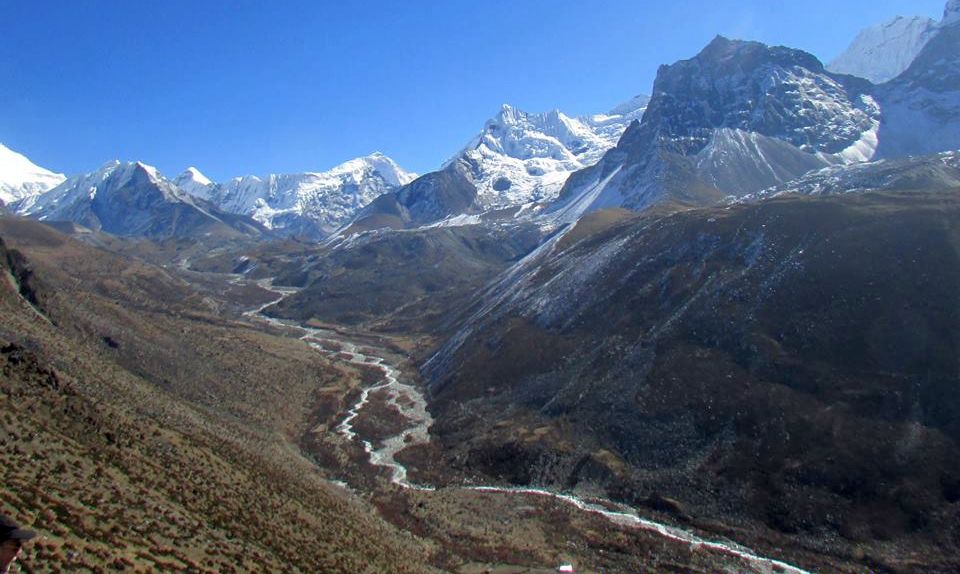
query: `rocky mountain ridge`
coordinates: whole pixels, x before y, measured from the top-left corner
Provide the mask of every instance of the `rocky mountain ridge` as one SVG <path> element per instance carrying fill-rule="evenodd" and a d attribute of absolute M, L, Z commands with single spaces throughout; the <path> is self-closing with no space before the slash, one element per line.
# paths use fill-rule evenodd
<path fill-rule="evenodd" d="M 604 114 L 573 118 L 557 110 L 539 114 L 526 113 L 505 104 L 496 116 L 485 123 L 484 129 L 438 171 L 430 173 L 391 193 L 383 196 L 360 212 L 347 230 L 353 231 L 382 227 L 404 228 L 435 224 L 451 219 L 454 224 L 464 224 L 463 216 L 478 216 L 486 212 L 491 219 L 510 217 L 554 200 L 570 175 L 594 163 L 615 144 L 629 125 L 643 117 L 649 99 L 645 96 L 637 96 Z M 479 217 L 467 217 L 466 222 L 479 222 Z"/>
<path fill-rule="evenodd" d="M 591 210 L 620 206 L 639 210 L 659 201 L 674 200 L 692 204 L 709 204 L 726 195 L 742 195 L 792 179 L 812 169 L 870 159 L 875 152 L 881 112 L 865 80 L 829 74 L 814 56 L 798 50 L 718 37 L 695 57 L 660 69 L 654 85 L 654 93 L 642 121 L 627 129 L 617 146 L 596 165 L 571 176 L 555 204 L 546 211 L 568 224 Z"/>
<path fill-rule="evenodd" d="M 45 193 L 24 198 L 10 206 L 15 213 L 43 221 L 68 221 L 96 230 L 123 236 L 139 236 L 157 239 L 173 237 L 197 237 L 214 234 L 220 236 L 260 236 L 267 230 L 251 219 L 222 212 L 211 204 L 187 194 L 160 174 L 154 167 L 138 162 L 125 163 L 114 161 L 106 164 L 95 172 L 72 177 Z"/>
<path fill-rule="evenodd" d="M 347 222 L 360 209 L 379 196 L 412 181 L 416 175 L 406 171 L 385 155 L 378 152 L 367 156 L 348 161 L 324 172 L 311 172 L 295 174 L 272 174 L 264 177 L 250 176 L 237 177 L 220 184 L 213 183 L 194 168 L 189 169 L 175 179 L 175 183 L 189 193 L 211 202 L 226 212 L 249 216 L 278 233 L 317 239 L 325 237 Z"/>

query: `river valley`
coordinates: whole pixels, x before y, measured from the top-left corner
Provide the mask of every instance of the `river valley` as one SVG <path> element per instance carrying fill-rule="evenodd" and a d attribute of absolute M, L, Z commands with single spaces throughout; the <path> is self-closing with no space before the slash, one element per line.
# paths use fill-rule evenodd
<path fill-rule="evenodd" d="M 566 505 L 578 512 L 600 518 L 612 527 L 647 532 L 668 541 L 688 547 L 691 552 L 710 554 L 731 562 L 726 572 L 766 574 L 813 574 L 809 571 L 783 561 L 766 557 L 731 540 L 715 540 L 687 530 L 640 516 L 637 510 L 613 501 L 579 497 L 575 494 L 525 486 L 484 485 L 436 486 L 411 481 L 407 467 L 396 459 L 403 449 L 430 443 L 429 428 L 433 421 L 423 392 L 414 381 L 415 377 L 408 376 L 386 358 L 390 352 L 367 341 L 352 340 L 341 332 L 294 324 L 265 315 L 262 311 L 297 291 L 287 288 L 273 287 L 271 280 L 260 280 L 257 285 L 275 293 L 278 298 L 245 313 L 248 318 L 265 322 L 273 327 L 298 330 L 299 338 L 316 350 L 335 360 L 380 371 L 377 381 L 363 388 L 354 403 L 342 413 L 334 430 L 347 443 L 359 442 L 366 456 L 368 465 L 384 469 L 389 473 L 389 482 L 402 490 L 424 493 L 461 491 L 465 494 L 479 494 L 503 497 L 513 506 L 521 506 L 537 499 L 545 499 Z M 399 414 L 400 424 L 391 435 L 377 438 L 364 436 L 356 424 L 359 417 L 371 407 L 373 396 L 379 397 L 386 408 Z"/>

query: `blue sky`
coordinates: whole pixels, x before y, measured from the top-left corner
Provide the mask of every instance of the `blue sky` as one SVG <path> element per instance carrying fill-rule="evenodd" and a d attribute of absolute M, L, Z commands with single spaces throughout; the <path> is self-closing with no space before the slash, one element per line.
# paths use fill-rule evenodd
<path fill-rule="evenodd" d="M 562 110 L 571 115 L 602 112 L 638 93 L 649 93 L 658 66 L 692 56 L 717 34 L 803 48 L 829 62 L 864 27 L 899 15 L 940 17 L 945 0 L 803 0 L 725 0 L 674 2 L 638 0 L 433 0 L 330 2 L 323 0 L 0 0 L 0 141 L 45 167 L 70 174 L 93 170 L 110 159 L 144 160 L 172 177 L 191 164 L 216 180 L 244 174 L 325 170 L 345 160 L 379 150 L 413 171 L 428 172 L 459 150 L 505 102 L 528 111 Z"/>

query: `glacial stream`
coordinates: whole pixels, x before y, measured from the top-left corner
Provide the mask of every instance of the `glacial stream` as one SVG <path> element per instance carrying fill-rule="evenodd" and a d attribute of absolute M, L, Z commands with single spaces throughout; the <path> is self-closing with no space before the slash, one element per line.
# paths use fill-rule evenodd
<path fill-rule="evenodd" d="M 279 298 L 244 314 L 275 326 L 298 329 L 306 333 L 299 338 L 324 355 L 343 358 L 352 364 L 370 366 L 380 369 L 383 373 L 382 383 L 363 389 L 356 403 L 348 410 L 344 419 L 336 428 L 336 432 L 349 441 L 360 440 L 371 464 L 389 469 L 392 483 L 404 488 L 423 491 L 435 491 L 437 487 L 412 483 L 408 479 L 407 469 L 395 459 L 397 453 L 410 446 L 428 443 L 430 439 L 428 430 L 433 421 L 422 392 L 414 386 L 401 381 L 400 371 L 381 357 L 366 354 L 362 350 L 373 350 L 369 345 L 358 345 L 345 340 L 337 333 L 287 322 L 263 315 L 263 310 L 297 291 L 273 286 L 268 279 L 257 283 L 262 287 L 278 294 Z M 648 531 L 691 547 L 742 559 L 760 574 L 814 574 L 781 561 L 761 556 L 750 549 L 729 541 L 707 540 L 689 531 L 643 518 L 632 508 L 610 501 L 603 505 L 586 501 L 570 494 L 560 493 L 541 488 L 489 486 L 455 486 L 450 488 L 508 495 L 527 495 L 545 497 L 561 501 L 582 511 L 598 515 L 617 525 Z M 363 408 L 369 404 L 371 393 L 386 392 L 388 404 L 398 408 L 407 426 L 400 433 L 383 441 L 380 449 L 357 434 L 353 425 Z"/>

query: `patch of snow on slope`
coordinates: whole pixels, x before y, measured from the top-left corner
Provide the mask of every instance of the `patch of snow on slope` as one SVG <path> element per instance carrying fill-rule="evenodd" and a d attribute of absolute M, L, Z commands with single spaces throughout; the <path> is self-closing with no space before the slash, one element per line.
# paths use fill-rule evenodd
<path fill-rule="evenodd" d="M 897 157 L 907 155 L 925 155 L 956 148 L 960 138 L 960 92 L 935 92 L 919 87 L 911 90 L 907 88 L 900 92 L 896 92 L 884 103 L 884 113 L 883 140 L 886 146 L 881 153 L 885 157 Z"/>
<path fill-rule="evenodd" d="M 880 127 L 880 119 L 872 119 L 873 127 L 862 133 L 861 138 L 850 146 L 834 156 L 847 164 L 872 161 L 876 153 L 879 143 L 878 135 Z M 818 154 L 825 159 L 829 159 L 822 154 Z"/>
<path fill-rule="evenodd" d="M 483 218 L 479 215 L 475 215 L 461 214 L 460 215 L 452 216 L 432 224 L 424 226 L 424 228 L 455 227 L 460 227 L 480 224 Z"/>
<path fill-rule="evenodd" d="M 601 196 L 613 178 L 617 176 L 623 166 L 619 166 L 608 175 L 587 188 L 583 193 L 558 210 L 543 218 L 556 226 L 574 223 L 588 211 L 596 210 L 603 207 L 596 205 L 597 201 Z M 619 202 L 609 202 L 611 207 L 618 206 Z"/>

